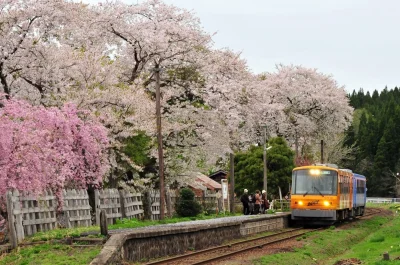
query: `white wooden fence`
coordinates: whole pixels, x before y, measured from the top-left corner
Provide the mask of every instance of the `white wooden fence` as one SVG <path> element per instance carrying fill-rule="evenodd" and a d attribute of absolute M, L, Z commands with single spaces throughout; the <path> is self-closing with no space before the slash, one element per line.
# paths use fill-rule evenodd
<path fill-rule="evenodd" d="M 95 190 L 95 197 L 96 219 L 96 225 L 100 225 L 100 213 L 103 208 L 106 212 L 107 218 L 107 224 L 114 224 L 117 219 L 121 219 L 122 217 L 120 198 L 120 195 L 118 189 L 108 189 L 104 190 Z"/>
<path fill-rule="evenodd" d="M 106 212 L 107 218 L 107 224 L 115 224 L 117 219 L 126 218 L 130 219 L 134 218 L 141 219 L 144 213 L 142 199 L 142 194 L 137 192 L 132 193 L 127 191 L 114 189 L 108 189 L 104 190 L 96 190 L 95 193 L 96 222 L 96 225 L 100 225 L 100 213 L 103 208 Z"/>
<path fill-rule="evenodd" d="M 390 198 L 374 197 L 367 197 L 366 200 L 367 203 L 400 203 L 400 198 Z"/>
<path fill-rule="evenodd" d="M 66 228 L 85 226 L 91 226 L 91 208 L 89 202 L 89 198 L 88 194 L 86 190 L 63 190 L 63 203 L 62 210 L 64 213 L 66 220 Z"/>
<path fill-rule="evenodd" d="M 176 203 L 178 195 L 176 194 L 175 190 L 170 190 L 166 190 L 164 205 L 164 212 L 165 216 L 169 216 L 168 215 L 172 216 L 175 212 L 175 207 L 174 207 Z M 152 190 L 150 191 L 151 211 L 151 219 L 154 220 L 159 220 L 160 218 L 160 191 L 158 190 Z M 167 201 L 171 201 L 171 209 L 167 209 Z"/>
<path fill-rule="evenodd" d="M 144 212 L 143 208 L 142 195 L 141 193 L 135 192 L 132 193 L 127 191 L 121 190 L 120 193 L 120 197 L 122 208 L 122 212 L 124 217 L 129 219 L 134 218 L 139 219 L 143 217 Z"/>
<path fill-rule="evenodd" d="M 10 242 L 13 248 L 27 236 L 57 228 L 68 228 L 92 225 L 92 214 L 95 213 L 95 224 L 100 225 L 100 211 L 105 209 L 107 217 L 107 224 L 114 224 L 117 219 L 126 218 L 130 219 L 132 218 L 143 219 L 145 210 L 143 206 L 144 194 L 137 192 L 128 192 L 123 190 L 111 189 L 95 190 L 95 204 L 93 210 L 89 203 L 89 197 L 86 190 L 62 190 L 63 195 L 61 205 L 58 205 L 55 195 L 51 191 L 47 191 L 40 196 L 14 191 L 8 191 L 6 195 L 7 201 L 7 212 L 10 225 Z M 160 220 L 160 194 L 158 190 L 152 190 L 148 193 L 150 205 L 149 215 L 152 220 Z M 195 198 L 202 204 L 205 209 L 218 207 L 219 203 L 216 194 L 211 193 Z M 166 195 L 166 200 L 170 202 L 171 208 L 164 207 L 166 216 L 172 216 L 175 212 L 175 205 L 179 195 L 177 191 L 171 190 L 167 190 Z"/>
<path fill-rule="evenodd" d="M 272 201 L 270 205 L 270 209 L 272 209 L 278 211 L 290 211 L 290 204 L 291 200 L 282 199 L 284 200 L 282 200 L 276 199 Z"/>

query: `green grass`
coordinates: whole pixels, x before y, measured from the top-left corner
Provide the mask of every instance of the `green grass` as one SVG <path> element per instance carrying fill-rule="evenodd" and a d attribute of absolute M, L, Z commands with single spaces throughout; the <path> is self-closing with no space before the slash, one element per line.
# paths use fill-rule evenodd
<path fill-rule="evenodd" d="M 66 229 L 56 229 L 44 232 L 39 232 L 31 236 L 26 237 L 24 241 L 26 242 L 30 242 L 45 241 L 57 239 L 62 239 L 66 237 L 79 237 L 82 233 L 86 233 L 89 232 L 93 233 L 95 232 L 97 234 L 91 234 L 90 237 L 102 237 L 100 234 L 100 228 L 97 226 L 93 226 L 89 227 L 82 227 Z"/>
<path fill-rule="evenodd" d="M 67 245 L 53 244 L 42 244 L 39 245 L 21 248 L 18 248 L 10 253 L 0 258 L 0 265 L 72 265 L 89 264 L 100 252 L 102 246 L 84 247 L 86 248 L 72 247 Z"/>
<path fill-rule="evenodd" d="M 314 264 L 323 265 L 332 265 L 341 260 L 353 258 L 357 258 L 363 262 L 362 264 L 371 264 L 378 265 L 383 264 L 387 265 L 392 264 L 400 264 L 400 260 L 394 260 L 394 258 L 400 257 L 400 232 L 398 229 L 400 226 L 400 215 L 393 217 L 378 217 L 357 223 L 353 228 L 343 230 L 332 227 L 322 232 L 314 232 L 296 239 L 303 242 L 304 246 L 295 250 L 294 252 L 289 252 L 271 255 L 253 261 L 254 264 L 261 265 L 267 264 L 304 265 Z M 391 261 L 382 261 L 382 254 L 388 251 Z M 391 206 L 385 206 L 386 209 Z"/>
<path fill-rule="evenodd" d="M 226 213 L 228 214 L 208 215 L 199 215 L 195 217 L 180 217 L 166 218 L 163 220 L 146 220 L 142 221 L 137 219 L 127 219 L 117 220 L 115 225 L 108 225 L 108 229 L 117 229 L 134 228 L 138 228 L 148 226 L 164 224 L 168 224 L 189 221 L 200 220 L 204 220 L 224 217 L 238 215 L 236 214 L 232 214 Z"/>

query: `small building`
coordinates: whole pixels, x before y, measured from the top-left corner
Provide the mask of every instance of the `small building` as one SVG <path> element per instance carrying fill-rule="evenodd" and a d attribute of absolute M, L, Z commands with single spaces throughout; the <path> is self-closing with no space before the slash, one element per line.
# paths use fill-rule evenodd
<path fill-rule="evenodd" d="M 201 197 L 203 194 L 203 192 L 206 192 L 207 188 L 207 187 L 200 183 L 196 181 L 191 181 L 193 182 L 188 183 L 188 187 L 193 191 L 196 197 Z"/>
<path fill-rule="evenodd" d="M 205 175 L 199 172 L 190 172 L 187 176 L 191 179 L 188 183 L 189 188 L 191 188 L 197 196 L 202 196 L 203 192 L 211 191 L 213 192 L 217 192 L 221 190 L 222 188 L 221 184 L 217 182 Z"/>
<path fill-rule="evenodd" d="M 220 170 L 218 171 L 217 171 L 211 174 L 209 177 L 210 178 L 218 183 L 221 183 L 221 180 L 224 179 L 226 180 L 228 175 L 228 173 L 226 171 Z"/>

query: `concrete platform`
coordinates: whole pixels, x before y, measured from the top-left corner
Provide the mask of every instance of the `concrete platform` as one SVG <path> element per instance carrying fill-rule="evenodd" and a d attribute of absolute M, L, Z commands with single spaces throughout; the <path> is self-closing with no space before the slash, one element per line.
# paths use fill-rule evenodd
<path fill-rule="evenodd" d="M 187 250 L 199 250 L 215 246 L 220 245 L 225 241 L 240 238 L 249 235 L 288 227 L 290 217 L 290 213 L 258 215 L 226 217 L 206 220 L 191 221 L 172 224 L 160 225 L 131 229 L 123 229 L 110 231 L 111 236 L 103 248 L 101 252 L 90 264 L 94 265 L 107 264 L 120 264 L 122 260 L 129 261 L 140 261 L 173 255 L 182 254 Z"/>

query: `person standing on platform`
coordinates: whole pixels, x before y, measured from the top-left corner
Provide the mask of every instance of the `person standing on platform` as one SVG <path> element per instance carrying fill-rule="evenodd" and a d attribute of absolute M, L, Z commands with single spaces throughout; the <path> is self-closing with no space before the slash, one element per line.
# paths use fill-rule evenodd
<path fill-rule="evenodd" d="M 255 214 L 259 214 L 260 213 L 261 203 L 261 198 L 260 191 L 258 190 L 256 190 L 255 199 Z"/>
<path fill-rule="evenodd" d="M 265 214 L 266 208 L 265 204 L 267 200 L 266 195 L 266 191 L 264 190 L 262 190 L 261 201 L 261 213 L 264 214 Z"/>
<path fill-rule="evenodd" d="M 248 197 L 249 199 L 249 214 L 252 215 L 254 214 L 255 202 L 255 197 L 251 192 Z"/>
<path fill-rule="evenodd" d="M 246 189 L 244 189 L 244 193 L 241 197 L 241 201 L 243 205 L 243 213 L 244 215 L 248 215 L 249 213 L 249 199 L 248 190 Z"/>
<path fill-rule="evenodd" d="M 264 212 L 265 212 L 269 209 L 270 205 L 270 204 L 267 198 L 266 192 L 264 189 L 262 192 L 263 204 L 264 208 Z"/>

